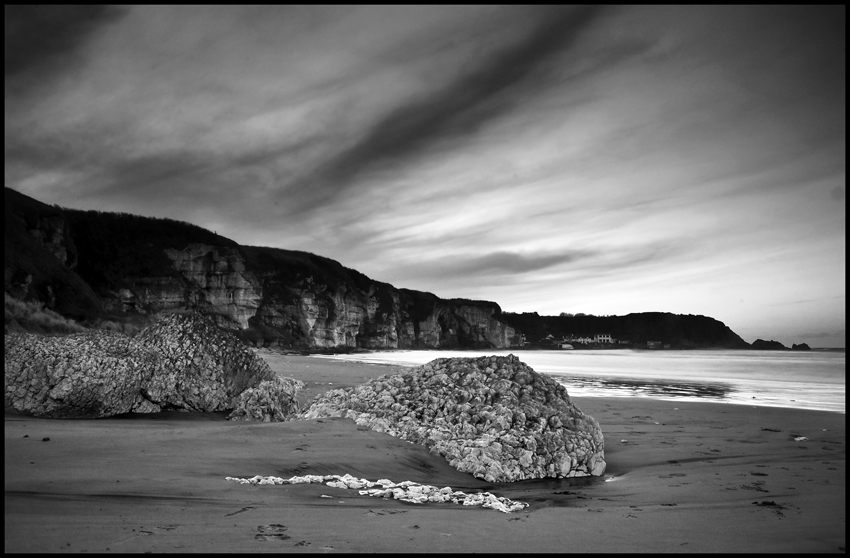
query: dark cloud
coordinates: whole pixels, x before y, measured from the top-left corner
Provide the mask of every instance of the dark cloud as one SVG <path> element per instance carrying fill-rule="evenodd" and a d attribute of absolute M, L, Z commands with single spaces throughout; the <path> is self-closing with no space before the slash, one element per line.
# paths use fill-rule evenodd
<path fill-rule="evenodd" d="M 494 53 L 475 67 L 427 98 L 412 101 L 388 113 L 352 146 L 328 160 L 308 176 L 290 185 L 308 208 L 319 204 L 338 193 L 351 183 L 357 175 L 378 165 L 407 160 L 442 139 L 466 136 L 476 131 L 481 125 L 508 110 L 512 104 L 504 92 L 521 83 L 555 55 L 568 49 L 597 16 L 601 8 L 585 8 L 541 12 L 541 22 L 521 40 Z"/>
<path fill-rule="evenodd" d="M 34 74 L 50 73 L 67 69 L 79 49 L 99 27 L 122 16 L 126 9 L 100 5 L 7 5 L 4 9 L 4 72 L 7 94 L 10 84 L 19 87 L 39 81 Z"/>
<path fill-rule="evenodd" d="M 494 252 L 480 256 L 444 257 L 427 262 L 431 272 L 436 276 L 449 276 L 453 278 L 490 276 L 519 275 L 548 268 L 562 264 L 573 262 L 593 256 L 594 252 L 579 250 L 573 250 L 551 254 L 540 253 L 532 254 L 523 254 L 504 251 Z"/>

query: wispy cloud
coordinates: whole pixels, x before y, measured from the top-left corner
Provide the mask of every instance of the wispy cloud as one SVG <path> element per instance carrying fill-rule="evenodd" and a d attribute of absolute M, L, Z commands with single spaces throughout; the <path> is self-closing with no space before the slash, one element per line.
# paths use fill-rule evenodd
<path fill-rule="evenodd" d="M 506 94 L 513 87 L 519 86 L 552 57 L 568 49 L 595 18 L 601 9 L 585 7 L 579 9 L 547 10 L 541 14 L 540 22 L 516 42 L 487 55 L 473 67 L 465 70 L 458 76 L 424 98 L 416 98 L 388 112 L 351 146 L 323 161 L 306 176 L 287 186 L 287 192 L 296 191 L 302 209 L 312 209 L 344 191 L 361 174 L 380 165 L 405 164 L 442 141 L 455 140 L 474 134 L 484 124 L 513 109 L 516 101 Z"/>

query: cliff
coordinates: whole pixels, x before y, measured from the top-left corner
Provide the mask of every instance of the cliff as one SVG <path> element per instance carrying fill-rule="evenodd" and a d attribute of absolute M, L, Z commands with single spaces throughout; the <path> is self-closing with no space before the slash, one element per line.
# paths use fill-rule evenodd
<path fill-rule="evenodd" d="M 504 348 L 521 344 L 519 333 L 499 319 L 501 311 L 495 302 L 442 299 L 432 294 L 402 289 L 374 280 L 335 261 L 304 252 L 272 248 L 243 246 L 199 227 L 177 221 L 123 214 L 73 210 L 48 206 L 6 188 L 6 291 L 17 298 L 47 301 L 50 308 L 61 304 L 76 311 L 63 313 L 77 319 L 154 316 L 166 311 L 189 309 L 201 312 L 222 328 L 236 332 L 244 341 L 259 345 L 299 348 Z"/>
<path fill-rule="evenodd" d="M 48 308 L 73 319 L 82 320 L 100 315 L 102 311 L 99 299 L 90 287 L 74 270 L 77 265 L 77 249 L 72 239 L 65 213 L 58 207 L 50 206 L 6 188 L 4 195 L 4 290 L 16 299 L 41 301 Z"/>
<path fill-rule="evenodd" d="M 634 346 L 657 340 L 674 348 L 749 348 L 748 344 L 718 320 L 703 316 L 646 313 L 604 317 L 590 316 L 562 317 L 503 313 L 496 302 L 438 298 L 435 294 L 399 288 L 370 278 L 331 259 L 305 252 L 265 247 L 243 246 L 205 229 L 184 222 L 119 213 L 73 210 L 47 205 L 7 188 L 5 192 L 5 289 L 13 298 L 42 301 L 48 308 L 85 323 L 150 318 L 172 310 L 195 310 L 209 317 L 216 325 L 255 345 L 298 349 L 505 348 L 522 346 L 522 336 L 531 341 L 552 335 L 609 333 L 619 339 L 629 339 Z"/>

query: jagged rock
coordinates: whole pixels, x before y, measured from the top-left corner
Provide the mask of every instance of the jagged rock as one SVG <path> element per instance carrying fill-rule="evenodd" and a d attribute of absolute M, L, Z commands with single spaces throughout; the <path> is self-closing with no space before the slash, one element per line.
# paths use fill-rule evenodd
<path fill-rule="evenodd" d="M 146 413 L 164 410 L 221 411 L 237 408 L 232 418 L 274 421 L 285 420 L 299 411 L 294 397 L 303 384 L 295 380 L 278 378 L 265 362 L 233 336 L 218 329 L 204 316 L 172 314 L 164 317 L 134 338 L 115 332 L 100 330 L 65 336 L 41 336 L 30 334 L 10 334 L 5 336 L 5 405 L 19 411 L 38 416 L 57 418 L 100 418 L 128 412 Z"/>
<path fill-rule="evenodd" d="M 221 411 L 234 408 L 233 399 L 249 387 L 253 387 L 265 380 L 272 380 L 277 376 L 263 360 L 231 334 L 221 331 L 207 318 L 198 314 L 173 314 L 165 316 L 138 334 L 137 340 L 161 354 L 165 362 L 161 370 L 152 375 L 145 387 L 147 398 L 161 407 L 197 411 Z"/>
<path fill-rule="evenodd" d="M 603 436 L 597 422 L 580 411 L 570 400 L 566 388 L 551 378 L 536 372 L 513 355 L 504 357 L 442 358 L 400 374 L 383 376 L 356 387 L 330 391 L 316 398 L 301 418 L 349 417 L 358 424 L 422 445 L 443 456 L 457 469 L 492 482 L 500 482 L 549 477 L 557 478 L 603 474 L 605 469 Z"/>
<path fill-rule="evenodd" d="M 153 371 L 162 367 L 161 357 L 156 352 L 121 333 L 98 330 L 63 336 L 42 336 L 31 334 L 10 334 L 5 336 L 5 405 L 24 413 L 51 418 L 98 418 L 129 412 L 146 401 L 142 396 L 143 387 Z"/>
<path fill-rule="evenodd" d="M 792 344 L 791 350 L 795 351 L 811 351 L 811 349 L 809 345 L 805 343 L 800 343 L 802 344 Z"/>
<path fill-rule="evenodd" d="M 298 413 L 299 405 L 295 398 L 297 391 L 304 387 L 303 382 L 289 378 L 282 378 L 276 377 L 272 380 L 261 381 L 258 386 L 246 389 L 236 397 L 234 410 L 226 419 L 231 420 L 238 420 L 268 422 L 281 422 Z"/>

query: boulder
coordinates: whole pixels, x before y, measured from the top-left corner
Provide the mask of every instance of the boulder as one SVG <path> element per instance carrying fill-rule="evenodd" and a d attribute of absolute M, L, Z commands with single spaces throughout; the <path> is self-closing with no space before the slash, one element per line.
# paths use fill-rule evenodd
<path fill-rule="evenodd" d="M 222 331 L 208 318 L 199 314 L 175 314 L 165 316 L 141 332 L 136 339 L 141 343 L 157 352 L 163 357 L 164 366 L 156 370 L 145 385 L 147 398 L 163 408 L 194 411 L 222 411 L 234 408 L 234 398 L 250 387 L 255 387 L 262 381 L 273 380 L 276 376 L 263 359 L 257 355 L 232 334 Z"/>
<path fill-rule="evenodd" d="M 5 336 L 5 405 L 27 414 L 55 418 L 101 418 L 129 412 L 145 413 L 172 410 L 208 412 L 235 409 L 233 419 L 275 421 L 286 420 L 299 411 L 294 397 L 303 384 L 295 380 L 278 378 L 263 360 L 231 334 L 219 330 L 209 319 L 197 314 L 188 315 L 172 314 L 164 317 L 134 338 L 115 332 L 99 330 L 64 336 L 42 336 L 30 334 L 10 334 Z"/>
<path fill-rule="evenodd" d="M 25 333 L 5 335 L 5 406 L 36 416 L 55 418 L 99 418 L 130 412 L 141 405 L 151 410 L 161 410 L 144 404 L 143 389 L 150 375 L 162 366 L 161 355 L 123 334 L 99 329 L 86 332 L 61 336 L 44 336 Z"/>
<path fill-rule="evenodd" d="M 422 445 L 443 456 L 457 469 L 493 483 L 550 477 L 560 478 L 603 474 L 605 469 L 603 435 L 596 420 L 582 412 L 571 402 L 566 388 L 551 378 L 536 372 L 513 355 L 473 358 L 442 358 L 399 374 L 383 376 L 356 387 L 331 391 L 319 396 L 301 416 L 306 419 L 329 417 L 347 417 L 364 426 Z"/>
<path fill-rule="evenodd" d="M 257 386 L 246 389 L 235 398 L 235 409 L 228 415 L 227 420 L 236 420 L 266 422 L 282 422 L 297 414 L 300 408 L 296 398 L 297 392 L 304 387 L 303 382 L 289 378 L 274 377 L 274 379 L 262 381 Z"/>

